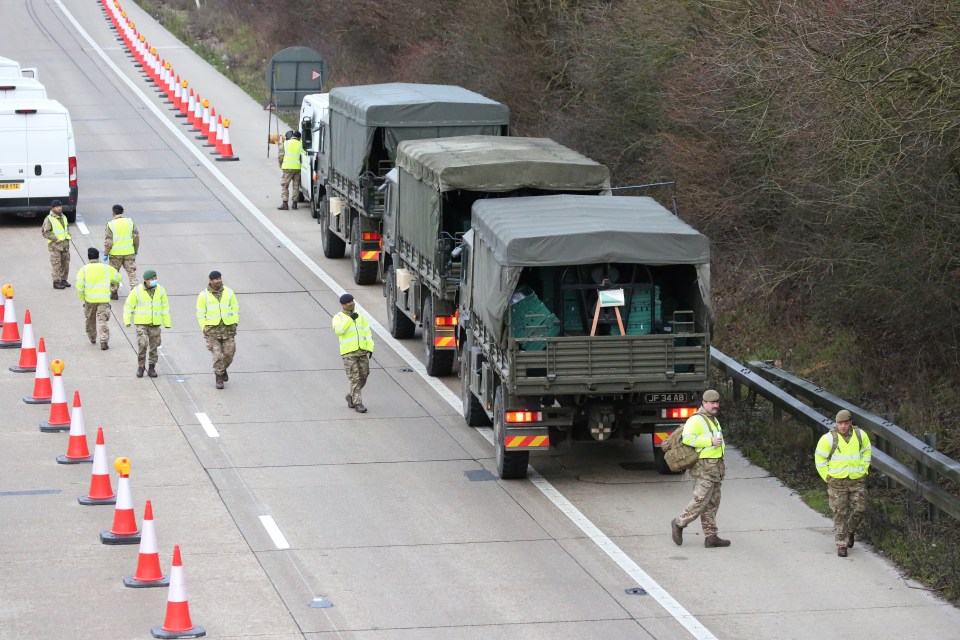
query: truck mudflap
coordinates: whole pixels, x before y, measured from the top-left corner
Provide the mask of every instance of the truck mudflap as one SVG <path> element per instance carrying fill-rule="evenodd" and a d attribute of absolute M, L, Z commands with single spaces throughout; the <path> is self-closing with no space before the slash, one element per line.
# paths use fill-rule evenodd
<path fill-rule="evenodd" d="M 534 450 L 542 450 L 549 449 L 550 443 L 549 433 L 547 427 L 527 427 L 515 429 L 508 427 L 504 437 L 504 448 L 509 451 Z"/>

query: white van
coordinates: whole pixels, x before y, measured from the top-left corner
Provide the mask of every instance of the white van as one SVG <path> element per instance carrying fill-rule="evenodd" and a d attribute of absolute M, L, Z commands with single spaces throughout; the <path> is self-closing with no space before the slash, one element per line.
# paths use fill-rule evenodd
<path fill-rule="evenodd" d="M 11 78 L 20 78 L 24 77 L 39 80 L 38 68 L 21 68 L 19 62 L 11 59 L 0 56 L 0 79 Z"/>
<path fill-rule="evenodd" d="M 38 81 L 32 78 L 0 78 L 0 100 L 23 99 L 47 99 L 48 97 L 45 87 Z"/>
<path fill-rule="evenodd" d="M 301 193 L 307 202 L 314 202 L 313 192 L 317 187 L 321 188 L 326 182 L 329 148 L 328 132 L 329 122 L 329 93 L 306 94 L 301 105 L 299 125 L 304 152 L 301 164 Z M 312 205 L 311 210 L 316 218 L 315 209 Z"/>
<path fill-rule="evenodd" d="M 48 212 L 54 199 L 62 201 L 64 212 L 71 223 L 75 221 L 78 195 L 75 138 L 68 110 L 56 100 L 17 100 L 0 101 L 0 213 L 15 213 L 21 215 L 31 215 Z"/>

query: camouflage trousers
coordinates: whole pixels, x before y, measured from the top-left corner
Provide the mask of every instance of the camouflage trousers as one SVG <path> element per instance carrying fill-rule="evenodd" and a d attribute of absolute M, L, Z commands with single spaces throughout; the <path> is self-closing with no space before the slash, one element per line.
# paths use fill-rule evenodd
<path fill-rule="evenodd" d="M 292 191 L 292 201 L 296 203 L 299 199 L 301 180 L 300 169 L 294 170 L 283 170 L 281 185 L 281 200 L 286 203 L 288 199 L 288 189 L 292 181 L 293 188 Z"/>
<path fill-rule="evenodd" d="M 693 495 L 692 499 L 683 512 L 676 520 L 681 527 L 685 527 L 699 517 L 703 532 L 706 536 L 717 535 L 716 515 L 719 508 L 721 497 L 721 486 L 725 473 L 725 466 L 722 458 L 709 458 L 698 460 L 689 472 L 693 482 Z"/>
<path fill-rule="evenodd" d="M 834 524 L 835 542 L 837 547 L 846 547 L 849 535 L 855 532 L 867 508 L 867 495 L 865 483 L 865 478 L 854 479 L 844 478 L 829 478 L 827 490 L 830 508 L 834 513 Z"/>
<path fill-rule="evenodd" d="M 70 246 L 69 242 L 63 242 L 63 248 L 54 248 L 56 243 L 52 243 L 48 246 L 50 254 L 51 272 L 53 284 L 62 280 L 66 280 L 68 276 L 70 257 Z"/>
<path fill-rule="evenodd" d="M 121 268 L 127 273 L 131 290 L 133 290 L 139 283 L 137 275 L 136 256 L 132 254 L 123 256 L 115 255 L 109 255 L 109 264 L 120 272 Z M 111 284 L 111 292 L 117 292 L 119 288 L 119 284 Z"/>
<path fill-rule="evenodd" d="M 365 385 L 369 372 L 369 365 L 368 352 L 363 350 L 342 356 L 345 371 L 350 387 L 349 392 L 355 404 L 362 404 L 362 389 Z"/>
<path fill-rule="evenodd" d="M 216 374 L 223 374 L 233 361 L 236 351 L 235 337 L 236 333 L 236 325 L 221 325 L 204 328 L 204 335 L 207 347 L 213 357 L 213 369 Z"/>
<path fill-rule="evenodd" d="M 85 327 L 87 335 L 92 343 L 98 342 L 105 343 L 109 341 L 109 326 L 111 310 L 109 303 L 96 303 L 84 302 L 84 313 L 86 321 Z"/>
<path fill-rule="evenodd" d="M 138 366 L 155 365 L 158 360 L 158 349 L 161 345 L 161 326 L 157 325 L 136 325 Z"/>

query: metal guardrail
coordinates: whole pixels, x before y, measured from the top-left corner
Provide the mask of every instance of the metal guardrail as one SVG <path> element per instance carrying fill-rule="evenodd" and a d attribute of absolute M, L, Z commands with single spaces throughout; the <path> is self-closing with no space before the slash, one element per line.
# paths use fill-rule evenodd
<path fill-rule="evenodd" d="M 820 414 L 818 408 L 824 407 L 833 412 L 846 408 L 855 416 L 857 425 L 917 461 L 921 466 L 955 482 L 960 481 L 960 463 L 949 458 L 898 426 L 876 415 L 854 406 L 808 381 L 762 362 L 740 363 L 711 347 L 711 363 L 731 378 L 736 388 L 742 385 L 771 402 L 776 409 L 785 411 L 804 424 L 817 427 L 826 432 L 835 426 L 833 418 Z M 935 478 L 912 469 L 887 453 L 874 446 L 872 466 L 894 481 L 939 509 L 960 521 L 960 499 L 938 486 Z M 817 408 L 811 407 L 790 393 L 802 396 L 814 403 Z M 791 392 L 782 389 L 779 384 L 789 387 Z"/>

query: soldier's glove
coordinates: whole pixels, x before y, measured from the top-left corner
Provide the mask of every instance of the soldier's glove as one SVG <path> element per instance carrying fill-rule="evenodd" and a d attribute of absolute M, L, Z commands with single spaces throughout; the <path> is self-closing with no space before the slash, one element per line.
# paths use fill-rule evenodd
<path fill-rule="evenodd" d="M 367 352 L 368 358 L 368 360 L 372 360 L 373 353 L 371 352 Z"/>
<path fill-rule="evenodd" d="M 353 320 L 357 320 L 359 316 L 360 315 L 356 312 L 352 312 L 350 315 L 350 316 Z"/>

